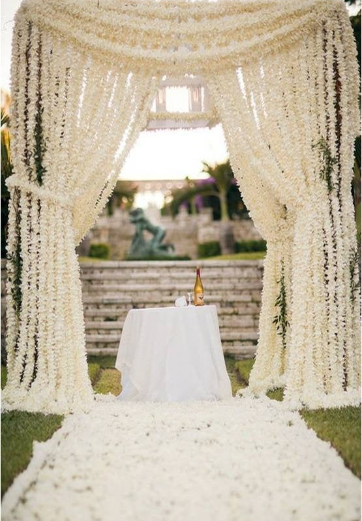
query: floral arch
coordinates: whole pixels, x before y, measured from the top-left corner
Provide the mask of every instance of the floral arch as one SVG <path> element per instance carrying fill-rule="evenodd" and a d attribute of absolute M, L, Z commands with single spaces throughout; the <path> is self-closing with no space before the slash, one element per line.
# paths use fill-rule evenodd
<path fill-rule="evenodd" d="M 17 14 L 13 40 L 12 73 L 12 154 L 15 173 L 7 180 L 12 195 L 8 245 L 8 381 L 3 395 L 5 407 L 61 413 L 90 406 L 93 396 L 87 373 L 80 277 L 75 247 L 93 224 L 112 191 L 119 172 L 140 131 L 147 125 L 147 118 L 160 79 L 165 73 L 177 76 L 192 72 L 203 76 L 223 126 L 234 171 L 255 224 L 267 242 L 259 344 L 249 390 L 260 395 L 272 387 L 284 385 L 286 401 L 311 407 L 347 405 L 359 399 L 359 306 L 356 232 L 351 192 L 354 141 L 359 132 L 358 90 L 359 83 L 355 44 L 343 0 L 227 0 L 220 2 L 194 1 L 40 0 L 25 0 Z"/>

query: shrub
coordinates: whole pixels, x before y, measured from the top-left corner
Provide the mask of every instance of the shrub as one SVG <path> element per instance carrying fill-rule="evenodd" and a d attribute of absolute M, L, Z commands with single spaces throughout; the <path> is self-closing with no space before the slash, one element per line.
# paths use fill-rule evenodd
<path fill-rule="evenodd" d="M 264 240 L 248 240 L 244 241 L 239 241 L 235 243 L 235 252 L 238 253 L 251 252 L 255 252 L 266 251 L 266 241 Z"/>
<path fill-rule="evenodd" d="M 217 256 L 221 254 L 221 250 L 220 243 L 217 241 L 211 241 L 207 242 L 198 244 L 198 257 L 200 258 L 204 258 Z"/>
<path fill-rule="evenodd" d="M 130 261 L 184 261 L 191 260 L 191 257 L 187 255 L 176 255 L 171 257 L 166 255 L 165 256 L 161 255 L 152 255 L 144 256 L 132 255 L 128 255 L 125 260 Z"/>
<path fill-rule="evenodd" d="M 110 248 L 108 244 L 104 243 L 95 243 L 90 245 L 89 257 L 103 259 L 109 259 L 110 253 Z"/>

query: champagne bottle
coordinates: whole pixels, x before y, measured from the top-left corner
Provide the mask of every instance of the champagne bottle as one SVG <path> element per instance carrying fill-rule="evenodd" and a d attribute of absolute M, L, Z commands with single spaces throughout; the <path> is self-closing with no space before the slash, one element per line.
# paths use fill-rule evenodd
<path fill-rule="evenodd" d="M 204 292 L 203 285 L 201 280 L 200 269 L 201 268 L 197 267 L 196 272 L 196 279 L 194 287 L 194 302 L 195 306 L 200 306 L 204 305 Z"/>

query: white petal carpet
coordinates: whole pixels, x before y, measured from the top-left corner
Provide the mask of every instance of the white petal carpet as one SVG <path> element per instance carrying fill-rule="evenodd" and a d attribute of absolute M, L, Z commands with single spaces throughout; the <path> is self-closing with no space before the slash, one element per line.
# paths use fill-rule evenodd
<path fill-rule="evenodd" d="M 360 482 L 344 465 L 343 461 L 329 444 L 318 439 L 314 431 L 309 430 L 297 412 L 288 411 L 281 402 L 243 397 L 221 402 L 167 403 L 129 403 L 113 400 L 97 402 L 90 412 L 68 416 L 59 431 L 48 442 L 36 444 L 33 458 L 27 470 L 18 477 L 5 496 L 3 503 L 3 521 L 106 521 L 110 520 L 133 521 L 358 521 L 360 506 Z"/>

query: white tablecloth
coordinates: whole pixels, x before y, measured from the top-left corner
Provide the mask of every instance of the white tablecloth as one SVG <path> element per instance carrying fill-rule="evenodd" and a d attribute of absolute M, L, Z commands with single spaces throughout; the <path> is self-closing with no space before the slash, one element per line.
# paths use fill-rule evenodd
<path fill-rule="evenodd" d="M 189 306 L 185 307 L 151 308 L 130 310 L 127 316 L 122 333 L 115 367 L 122 372 L 122 391 L 118 399 L 125 400 L 174 401 L 227 399 L 232 397 L 230 381 L 226 369 L 221 344 L 216 306 L 205 306 L 201 307 Z"/>

